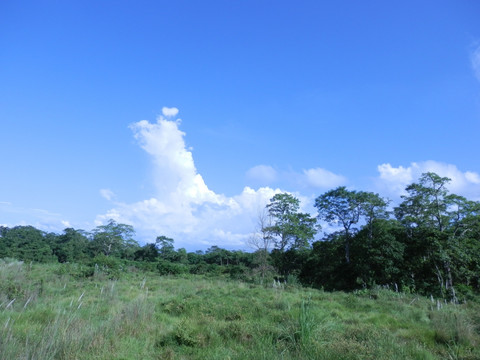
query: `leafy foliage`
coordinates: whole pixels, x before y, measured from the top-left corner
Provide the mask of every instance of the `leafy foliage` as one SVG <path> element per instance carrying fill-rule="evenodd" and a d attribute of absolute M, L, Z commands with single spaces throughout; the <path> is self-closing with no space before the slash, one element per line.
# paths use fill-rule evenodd
<path fill-rule="evenodd" d="M 274 223 L 264 229 L 275 236 L 275 248 L 282 252 L 288 249 L 303 249 L 308 247 L 310 242 L 317 232 L 316 223 L 316 219 L 305 213 L 299 213 L 300 201 L 292 195 L 287 193 L 281 193 L 275 195 L 267 206 L 269 214 L 273 219 Z"/>

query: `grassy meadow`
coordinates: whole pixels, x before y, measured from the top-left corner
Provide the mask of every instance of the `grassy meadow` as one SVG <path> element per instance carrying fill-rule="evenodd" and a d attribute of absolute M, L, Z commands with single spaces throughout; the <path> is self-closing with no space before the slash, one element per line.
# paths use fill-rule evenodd
<path fill-rule="evenodd" d="M 19 262 L 0 260 L 0 359 L 223 359 L 480 359 L 480 304 L 472 300 L 459 305 L 448 304 L 429 298 L 381 289 L 360 291 L 355 293 L 329 292 L 275 283 L 263 285 L 224 278 L 195 276 L 173 277 L 144 272 L 132 267 L 125 270 L 117 280 L 111 280 L 104 272 L 96 271 L 93 276 L 85 277 L 85 266 L 72 264 L 23 264 Z"/>

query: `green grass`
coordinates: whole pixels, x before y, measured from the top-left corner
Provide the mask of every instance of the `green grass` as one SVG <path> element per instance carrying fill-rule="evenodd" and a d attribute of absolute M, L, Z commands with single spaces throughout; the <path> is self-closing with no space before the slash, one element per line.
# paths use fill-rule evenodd
<path fill-rule="evenodd" d="M 219 278 L 193 277 L 162 277 L 153 273 L 131 272 L 123 274 L 119 280 L 112 281 L 101 273 L 89 278 L 81 278 L 82 268 L 76 265 L 34 265 L 0 261 L 0 359 L 282 359 L 480 359 L 479 315 L 480 305 L 474 302 L 461 305 L 444 305 L 439 311 L 431 299 L 382 290 L 351 293 L 332 293 L 297 287 L 273 288 Z"/>

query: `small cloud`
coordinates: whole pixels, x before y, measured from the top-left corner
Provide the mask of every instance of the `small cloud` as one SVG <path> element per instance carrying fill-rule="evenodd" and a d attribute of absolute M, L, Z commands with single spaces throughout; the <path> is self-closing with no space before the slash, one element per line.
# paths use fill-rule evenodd
<path fill-rule="evenodd" d="M 465 178 L 470 182 L 476 184 L 480 184 L 480 177 L 478 173 L 467 171 L 465 174 Z"/>
<path fill-rule="evenodd" d="M 314 168 L 303 171 L 306 184 L 313 187 L 318 188 L 332 188 L 347 184 L 347 178 L 341 175 L 334 174 L 334 173 L 322 168 Z"/>
<path fill-rule="evenodd" d="M 390 163 L 385 163 L 376 167 L 379 173 L 379 183 L 382 188 L 386 189 L 389 194 L 403 194 L 406 186 L 413 182 L 413 177 L 412 172 L 416 170 L 419 166 L 415 163 L 412 163 L 410 167 L 402 167 L 404 166 L 394 167 Z"/>
<path fill-rule="evenodd" d="M 277 179 L 277 174 L 276 170 L 272 167 L 267 165 L 257 165 L 248 170 L 246 174 L 247 178 L 264 183 L 265 184 L 269 184 L 275 182 Z"/>
<path fill-rule="evenodd" d="M 474 73 L 477 79 L 480 81 L 480 45 L 479 46 L 478 44 L 472 53 L 471 58 L 471 62 Z"/>
<path fill-rule="evenodd" d="M 72 226 L 69 221 L 65 220 L 62 220 L 61 223 L 65 228 L 71 228 Z"/>
<path fill-rule="evenodd" d="M 162 114 L 166 117 L 173 117 L 177 115 L 179 111 L 179 109 L 174 107 L 170 108 L 166 107 L 163 107 L 162 110 Z"/>
<path fill-rule="evenodd" d="M 112 190 L 108 189 L 101 189 L 100 191 L 100 195 L 107 200 L 110 201 L 116 196 L 114 192 Z"/>

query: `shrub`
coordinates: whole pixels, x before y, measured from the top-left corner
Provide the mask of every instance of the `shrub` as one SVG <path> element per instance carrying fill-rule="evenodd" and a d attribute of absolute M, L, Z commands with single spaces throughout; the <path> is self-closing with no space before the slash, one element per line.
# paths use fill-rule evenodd
<path fill-rule="evenodd" d="M 122 264 L 119 259 L 112 256 L 108 256 L 101 254 L 96 256 L 92 259 L 92 263 L 95 268 L 95 274 L 100 275 L 104 274 L 110 279 L 118 279 L 120 276 L 120 272 L 122 269 Z"/>
<path fill-rule="evenodd" d="M 4 258 L 6 259 L 0 259 L 0 299 L 9 300 L 19 297 L 24 297 L 26 292 L 25 285 L 25 272 L 23 262 L 12 259 Z"/>
<path fill-rule="evenodd" d="M 174 263 L 168 261 L 160 260 L 157 265 L 157 269 L 161 276 L 162 275 L 174 275 L 185 274 L 189 272 L 189 270 L 188 266 L 184 264 Z"/>
<path fill-rule="evenodd" d="M 232 266 L 228 266 L 228 272 L 230 276 L 232 279 L 243 280 L 247 279 L 248 270 L 250 270 L 248 268 L 242 265 L 234 265 Z"/>

